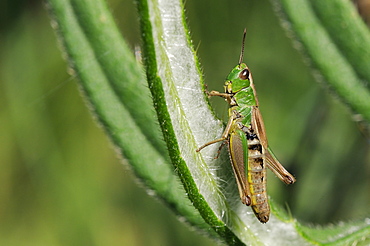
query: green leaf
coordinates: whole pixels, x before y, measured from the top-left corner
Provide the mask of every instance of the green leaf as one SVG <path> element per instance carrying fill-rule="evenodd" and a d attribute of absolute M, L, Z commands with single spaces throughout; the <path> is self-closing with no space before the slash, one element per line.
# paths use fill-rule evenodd
<path fill-rule="evenodd" d="M 271 244 L 273 242 L 277 245 L 283 245 L 288 241 L 293 240 L 304 245 L 305 243 L 294 228 L 293 220 L 280 221 L 274 215 L 266 225 L 262 225 L 254 216 L 250 209 L 240 203 L 236 192 L 230 192 L 230 190 L 237 191 L 234 179 L 231 186 L 224 182 L 232 177 L 231 169 L 228 163 L 227 157 L 213 160 L 219 146 L 210 146 L 200 153 L 195 153 L 195 149 L 205 142 L 215 139 L 221 135 L 223 128 L 221 123 L 215 119 L 206 101 L 202 88 L 202 78 L 199 73 L 200 69 L 191 43 L 188 36 L 188 31 L 183 16 L 183 7 L 181 1 L 138 1 L 139 11 L 141 19 L 144 57 L 147 69 L 147 76 L 157 110 L 159 120 L 170 151 L 171 158 L 188 194 L 194 205 L 200 212 L 205 221 L 211 225 L 228 244 L 236 244 L 235 236 L 242 241 L 246 244 L 257 245 Z M 234 235 L 230 234 L 230 229 Z"/>
<path fill-rule="evenodd" d="M 273 1 L 283 21 L 283 26 L 291 32 L 297 40 L 296 44 L 308 57 L 311 64 L 317 69 L 316 73 L 318 80 L 324 80 L 337 96 L 355 112 L 361 115 L 370 123 L 370 92 L 367 85 L 370 81 L 370 70 L 367 68 L 370 60 L 370 32 L 358 14 L 352 2 L 344 0 L 332 1 L 287 0 Z"/>
<path fill-rule="evenodd" d="M 223 124 L 215 118 L 203 92 L 201 70 L 189 37 L 189 31 L 186 25 L 182 2 L 169 0 L 157 1 L 138 0 L 137 4 L 140 17 L 147 82 L 141 71 L 141 67 L 122 38 L 104 1 L 100 0 L 48 0 L 53 22 L 64 48 L 71 67 L 78 77 L 83 94 L 94 115 L 121 154 L 129 162 L 136 174 L 151 189 L 180 215 L 193 225 L 212 234 L 208 229 L 213 228 L 221 240 L 231 245 L 292 245 L 331 244 L 339 245 L 358 242 L 367 242 L 370 228 L 367 220 L 360 222 L 325 228 L 309 228 L 301 225 L 271 201 L 272 213 L 270 220 L 267 224 L 261 224 L 255 217 L 250 208 L 245 206 L 239 201 L 236 185 L 226 152 L 218 160 L 213 159 L 219 146 L 210 146 L 196 154 L 195 149 L 201 145 L 220 136 L 223 130 Z"/>
<path fill-rule="evenodd" d="M 119 152 L 130 164 L 135 172 L 149 188 L 155 190 L 157 195 L 165 200 L 176 211 L 187 218 L 190 222 L 202 228 L 207 228 L 195 209 L 191 205 L 178 179 L 173 172 L 168 160 L 167 150 L 160 136 L 160 132 L 145 79 L 140 67 L 129 48 L 122 38 L 104 1 L 68 1 L 50 0 L 48 6 L 53 20 L 52 24 L 56 29 L 68 58 L 70 66 L 78 76 L 82 92 L 92 112 L 109 136 Z"/>

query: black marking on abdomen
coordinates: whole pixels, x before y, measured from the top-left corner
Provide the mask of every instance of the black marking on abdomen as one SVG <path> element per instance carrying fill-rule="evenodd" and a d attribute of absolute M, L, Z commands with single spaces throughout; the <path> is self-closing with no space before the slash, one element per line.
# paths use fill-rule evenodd
<path fill-rule="evenodd" d="M 261 155 L 262 153 L 262 145 L 260 144 L 250 144 L 252 145 L 248 145 L 248 149 L 251 150 L 255 150 L 259 152 Z"/>
<path fill-rule="evenodd" d="M 247 139 L 250 140 L 258 139 L 257 135 L 253 133 L 251 133 L 247 131 L 246 133 L 245 131 Z"/>

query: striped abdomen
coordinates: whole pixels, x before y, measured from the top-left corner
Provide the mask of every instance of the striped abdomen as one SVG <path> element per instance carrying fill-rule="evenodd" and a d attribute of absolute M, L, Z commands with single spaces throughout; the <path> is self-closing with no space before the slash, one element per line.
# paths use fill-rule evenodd
<path fill-rule="evenodd" d="M 266 172 L 264 152 L 265 150 L 262 146 L 258 137 L 253 131 L 253 129 L 249 128 L 245 131 L 245 126 L 243 131 L 246 133 L 248 144 L 248 179 L 249 187 L 251 195 L 251 205 L 254 212 L 257 217 L 262 223 L 266 223 L 269 219 L 270 209 L 268 202 L 268 199 L 266 191 Z"/>

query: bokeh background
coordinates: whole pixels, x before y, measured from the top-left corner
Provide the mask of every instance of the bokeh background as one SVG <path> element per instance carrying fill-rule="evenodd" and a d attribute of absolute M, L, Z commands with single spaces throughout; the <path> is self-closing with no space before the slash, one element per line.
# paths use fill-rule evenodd
<path fill-rule="evenodd" d="M 91 116 L 79 93 L 75 78 L 67 74 L 68 68 L 62 56 L 46 10 L 41 1 L 5 0 L 0 3 L 0 239 L 0 245 L 212 245 L 216 242 L 201 235 L 183 223 L 162 203 L 148 194 L 145 189 L 134 177 L 125 161 L 118 158 L 110 142 Z M 247 30 L 245 61 L 252 70 L 271 147 L 280 160 L 297 178 L 297 183 L 290 187 L 284 185 L 269 172 L 269 193 L 274 200 L 290 210 L 292 214 L 304 223 L 315 224 L 333 223 L 344 220 L 355 220 L 369 216 L 370 192 L 370 170 L 369 137 L 363 125 L 353 122 L 351 112 L 313 79 L 311 67 L 304 63 L 304 57 L 298 53 L 282 28 L 269 1 L 201 1 L 187 0 L 185 5 L 194 44 L 204 69 L 205 81 L 210 89 L 221 90 L 225 76 L 238 62 L 242 32 L 246 26 Z M 140 44 L 138 20 L 134 3 L 130 0 L 108 0 L 109 4 L 124 36 L 133 48 Z M 222 99 L 211 99 L 220 118 L 227 119 L 227 107 Z"/>

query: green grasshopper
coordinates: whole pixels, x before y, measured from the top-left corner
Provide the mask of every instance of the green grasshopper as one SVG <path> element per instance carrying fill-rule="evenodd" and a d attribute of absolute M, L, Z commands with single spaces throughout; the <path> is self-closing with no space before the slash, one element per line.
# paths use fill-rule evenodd
<path fill-rule="evenodd" d="M 246 64 L 242 63 L 244 52 L 244 45 L 246 34 L 245 28 L 243 36 L 241 52 L 238 65 L 234 67 L 227 77 L 225 84 L 224 83 L 225 92 L 223 93 L 216 91 L 207 92 L 208 96 L 219 96 L 225 98 L 229 105 L 229 119 L 226 127 L 221 137 L 203 145 L 196 150 L 198 152 L 207 146 L 223 141 L 224 142 L 220 147 L 219 151 L 226 142 L 228 145 L 229 153 L 232 166 L 236 179 L 241 200 L 244 205 L 251 206 L 256 216 L 260 222 L 265 223 L 269 220 L 270 210 L 266 188 L 266 166 L 273 171 L 278 178 L 287 184 L 293 184 L 296 180 L 281 164 L 274 155 L 268 145 L 264 124 L 259 108 L 258 100 L 251 73 Z"/>

